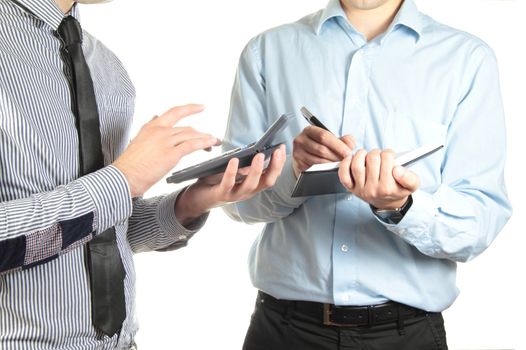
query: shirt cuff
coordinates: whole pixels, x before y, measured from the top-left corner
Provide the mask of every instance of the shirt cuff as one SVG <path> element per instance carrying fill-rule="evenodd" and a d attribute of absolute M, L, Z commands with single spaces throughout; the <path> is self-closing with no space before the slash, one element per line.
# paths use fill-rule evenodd
<path fill-rule="evenodd" d="M 82 185 L 91 197 L 95 208 L 94 230 L 98 233 L 118 224 L 122 223 L 130 217 L 133 211 L 133 207 L 130 190 L 125 176 L 115 167 L 110 165 L 90 174 L 83 176 L 75 181 Z"/>
<path fill-rule="evenodd" d="M 182 189 L 164 197 L 159 204 L 157 212 L 157 219 L 160 229 L 166 236 L 175 238 L 175 243 L 166 248 L 160 250 L 173 250 L 187 245 L 187 241 L 198 231 L 203 227 L 209 215 L 209 211 L 193 221 L 187 226 L 183 226 L 178 220 L 175 213 L 175 204 L 178 197 L 185 189 Z"/>
<path fill-rule="evenodd" d="M 425 246 L 432 246 L 431 238 L 429 234 L 429 228 L 434 218 L 437 214 L 437 207 L 431 194 L 421 191 L 417 191 L 412 194 L 413 202 L 411 207 L 398 224 L 390 224 L 386 223 L 377 217 L 377 220 L 383 224 L 390 231 L 399 236 L 412 245 Z"/>

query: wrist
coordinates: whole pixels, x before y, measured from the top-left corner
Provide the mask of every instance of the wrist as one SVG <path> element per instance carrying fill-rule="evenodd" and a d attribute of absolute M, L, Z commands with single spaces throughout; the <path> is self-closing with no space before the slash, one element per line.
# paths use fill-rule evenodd
<path fill-rule="evenodd" d="M 409 200 L 410 195 L 401 199 L 394 201 L 385 201 L 373 203 L 370 203 L 371 207 L 375 209 L 376 210 L 395 210 L 404 206 Z"/>
<path fill-rule="evenodd" d="M 128 166 L 124 163 L 123 163 L 118 160 L 116 160 L 112 165 L 121 172 L 124 177 L 125 178 L 129 188 L 131 197 L 133 198 L 137 197 L 142 196 L 145 191 L 142 191 L 138 189 L 136 185 L 137 181 L 135 180 L 133 175 L 133 171 L 130 171 Z"/>
<path fill-rule="evenodd" d="M 294 160 L 292 162 L 292 172 L 295 178 L 296 179 L 297 179 L 302 171 L 301 170 L 299 167 L 298 163 Z"/>
<path fill-rule="evenodd" d="M 191 185 L 181 191 L 176 200 L 174 209 L 177 220 L 184 226 L 186 226 L 200 217 L 211 210 L 206 204 L 206 200 L 200 201 L 195 199 L 199 196 L 196 195 L 195 190 Z"/>
<path fill-rule="evenodd" d="M 411 194 L 401 206 L 392 208 L 383 209 L 379 209 L 375 207 L 371 204 L 370 206 L 373 213 L 377 217 L 384 222 L 390 224 L 397 224 L 403 219 L 405 215 L 409 210 L 413 202 Z"/>

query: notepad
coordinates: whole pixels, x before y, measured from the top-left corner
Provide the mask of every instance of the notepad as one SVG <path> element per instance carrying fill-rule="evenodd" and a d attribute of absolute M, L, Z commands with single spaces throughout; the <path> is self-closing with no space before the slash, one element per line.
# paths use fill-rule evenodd
<path fill-rule="evenodd" d="M 338 176 L 340 162 L 332 162 L 328 163 L 314 164 L 299 175 L 292 193 L 292 197 L 312 196 L 317 195 L 344 193 L 349 192 L 341 183 Z M 444 147 L 440 144 L 428 144 L 410 151 L 399 154 L 396 158 L 395 165 L 408 166 L 430 155 Z"/>

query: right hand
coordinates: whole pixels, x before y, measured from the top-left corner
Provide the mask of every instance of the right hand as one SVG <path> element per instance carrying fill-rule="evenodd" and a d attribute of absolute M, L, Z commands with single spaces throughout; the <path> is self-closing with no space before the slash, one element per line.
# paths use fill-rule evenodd
<path fill-rule="evenodd" d="M 178 127 L 174 126 L 180 119 L 203 111 L 205 106 L 194 104 L 174 107 L 159 117 L 155 117 L 141 128 L 139 132 L 119 158 L 114 161 L 113 165 L 123 173 L 128 182 L 132 197 L 142 196 L 146 191 L 170 171 L 179 161 L 182 157 L 195 151 L 212 147 L 220 144 L 220 140 L 211 135 L 199 132 L 189 127 Z"/>
<path fill-rule="evenodd" d="M 345 157 L 351 154 L 355 144 L 354 138 L 350 135 L 345 135 L 340 138 L 338 138 L 328 131 L 315 126 L 308 126 L 294 139 L 292 156 L 293 162 L 293 168 L 296 178 L 302 172 L 314 164 L 340 161 Z"/>

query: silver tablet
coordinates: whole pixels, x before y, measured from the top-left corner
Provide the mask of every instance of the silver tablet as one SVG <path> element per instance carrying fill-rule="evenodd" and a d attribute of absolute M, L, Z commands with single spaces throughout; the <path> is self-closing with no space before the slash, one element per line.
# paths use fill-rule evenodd
<path fill-rule="evenodd" d="M 174 172 L 171 176 L 167 178 L 167 183 L 178 183 L 196 178 L 200 178 L 224 172 L 230 159 L 235 158 L 239 158 L 239 168 L 249 166 L 254 156 L 259 153 L 265 154 L 265 159 L 269 158 L 274 150 L 280 146 L 280 143 L 273 144 L 275 135 L 286 127 L 290 120 L 295 117 L 293 114 L 284 114 L 279 117 L 266 131 L 259 140 L 251 144 L 233 149 L 222 154 L 216 157 L 178 171 Z"/>

